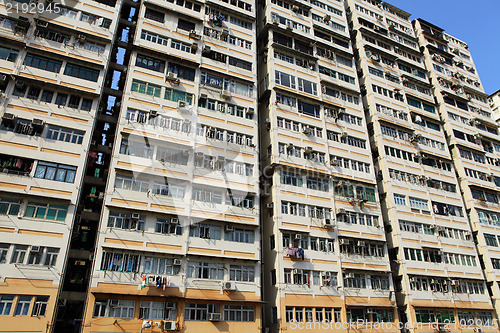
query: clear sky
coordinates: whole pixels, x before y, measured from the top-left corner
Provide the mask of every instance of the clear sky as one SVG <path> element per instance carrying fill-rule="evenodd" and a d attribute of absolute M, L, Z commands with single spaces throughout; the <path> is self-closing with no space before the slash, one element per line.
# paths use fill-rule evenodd
<path fill-rule="evenodd" d="M 473 1 L 467 0 L 387 0 L 386 2 L 412 14 L 411 19 L 421 18 L 445 30 L 445 32 L 467 43 L 482 82 L 485 93 L 490 94 L 500 89 L 500 0 L 477 0 Z"/>

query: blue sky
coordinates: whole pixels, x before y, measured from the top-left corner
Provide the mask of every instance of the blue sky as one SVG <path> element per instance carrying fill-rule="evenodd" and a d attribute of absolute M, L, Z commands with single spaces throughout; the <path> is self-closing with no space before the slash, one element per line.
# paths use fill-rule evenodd
<path fill-rule="evenodd" d="M 500 0 L 477 0 L 473 1 L 467 0 L 388 0 L 387 2 L 412 14 L 411 19 L 421 18 L 444 29 L 449 34 L 467 43 L 482 82 L 485 93 L 490 94 L 500 89 L 500 58 L 498 54 L 500 50 L 500 21 L 499 17 L 500 9 Z"/>

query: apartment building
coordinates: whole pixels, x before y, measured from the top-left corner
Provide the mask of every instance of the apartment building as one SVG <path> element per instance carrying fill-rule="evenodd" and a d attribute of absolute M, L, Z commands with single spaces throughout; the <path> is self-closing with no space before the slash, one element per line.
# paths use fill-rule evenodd
<path fill-rule="evenodd" d="M 116 14 L 95 1 L 81 1 L 71 5 L 47 6 L 37 13 L 10 9 L 3 2 L 0 8 L 0 105 L 1 112 L 0 143 L 1 172 L 0 177 L 0 312 L 2 325 L 0 331 L 19 332 L 45 332 L 52 328 L 68 252 L 68 247 L 87 160 L 88 148 L 97 114 L 97 107 L 105 70 L 110 54 L 110 44 L 114 31 Z"/>
<path fill-rule="evenodd" d="M 439 109 L 441 105 L 434 100 L 432 84 L 435 80 L 426 71 L 426 56 L 421 52 L 416 34 L 409 19 L 410 14 L 389 4 L 371 0 L 349 0 L 346 7 L 349 12 L 358 63 L 358 71 L 380 194 L 400 317 L 402 323 L 457 322 L 463 319 L 481 319 L 487 327 L 492 318 L 492 307 L 473 240 L 458 182 L 455 174 L 456 168 L 447 144 L 445 128 L 440 118 Z M 411 330 L 417 332 L 428 331 L 429 326 Z"/>
<path fill-rule="evenodd" d="M 304 327 L 314 327 L 316 332 L 342 330 L 341 324 L 361 320 L 366 321 L 365 332 L 371 332 L 370 323 L 397 321 L 390 268 L 370 149 L 345 10 L 342 1 L 272 1 L 265 2 L 258 15 L 265 21 L 259 32 L 259 106 L 261 141 L 261 163 L 263 186 L 261 215 L 263 231 L 262 247 L 266 255 L 264 263 L 264 326 L 273 333 Z M 318 326 L 324 319 L 333 323 L 327 328 Z"/>
<path fill-rule="evenodd" d="M 256 6 L 250 1 L 151 1 L 137 2 L 128 39 L 119 45 L 124 51 L 124 65 L 127 69 L 124 79 L 123 94 L 114 106 L 121 108 L 101 216 L 93 269 L 83 323 L 83 332 L 162 331 L 180 330 L 184 332 L 257 331 L 261 326 L 261 259 L 258 182 L 258 142 L 256 84 Z"/>
<path fill-rule="evenodd" d="M 498 133 L 498 127 L 488 102 L 488 96 L 484 91 L 470 52 L 466 43 L 446 33 L 443 29 L 421 19 L 413 21 L 420 43 L 424 48 L 425 62 L 431 76 L 438 111 L 441 117 L 463 197 L 479 256 L 479 262 L 484 271 L 484 275 L 487 281 L 487 289 L 496 310 L 498 303 L 499 291 L 498 284 L 499 255 L 498 246 L 498 211 L 500 178 L 498 177 L 500 164 L 500 137 Z M 491 307 L 484 303 L 484 320 L 491 319 Z M 470 312 L 461 316 L 471 316 Z"/>
<path fill-rule="evenodd" d="M 496 121 L 500 118 L 500 90 L 498 90 L 491 94 L 488 99 L 489 103 L 489 105 L 492 111 L 493 117 Z"/>

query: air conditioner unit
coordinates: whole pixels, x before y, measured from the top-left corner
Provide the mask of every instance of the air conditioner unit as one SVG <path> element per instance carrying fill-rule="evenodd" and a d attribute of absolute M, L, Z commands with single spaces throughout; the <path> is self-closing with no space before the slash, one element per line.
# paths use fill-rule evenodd
<path fill-rule="evenodd" d="M 204 157 L 204 153 L 202 152 L 196 152 L 195 157 L 197 159 L 203 159 Z"/>
<path fill-rule="evenodd" d="M 229 99 L 233 96 L 231 96 L 231 92 L 226 90 L 222 90 L 220 94 L 221 98 L 225 99 Z"/>
<path fill-rule="evenodd" d="M 207 54 L 211 52 L 211 47 L 207 45 L 206 44 L 203 48 L 202 52 L 203 54 Z"/>
<path fill-rule="evenodd" d="M 163 330 L 170 331 L 175 331 L 176 329 L 176 321 L 165 321 L 163 326 Z"/>
<path fill-rule="evenodd" d="M 131 216 L 132 219 L 137 220 L 140 218 L 140 213 L 134 212 L 136 213 L 132 213 Z"/>
<path fill-rule="evenodd" d="M 223 35 L 224 37 L 229 35 L 229 30 L 227 29 L 223 29 L 221 33 L 222 37 Z"/>
<path fill-rule="evenodd" d="M 234 226 L 232 225 L 225 225 L 225 231 L 234 231 Z"/>
<path fill-rule="evenodd" d="M 378 55 L 374 54 L 369 57 L 374 61 L 378 62 L 380 61 L 380 57 Z"/>
<path fill-rule="evenodd" d="M 325 218 L 323 221 L 323 227 L 328 227 L 326 228 L 333 227 L 332 220 L 329 218 Z"/>
<path fill-rule="evenodd" d="M 209 313 L 209 321 L 217 322 L 221 321 L 221 314 L 219 313 Z"/>
<path fill-rule="evenodd" d="M 151 110 L 149 114 L 149 118 L 152 119 L 150 118 L 154 118 L 158 116 L 158 111 L 154 110 Z"/>
<path fill-rule="evenodd" d="M 343 208 L 337 208 L 336 211 L 336 215 L 344 215 L 346 214 L 346 210 Z"/>
<path fill-rule="evenodd" d="M 186 101 L 179 100 L 178 103 L 178 108 L 182 108 L 186 107 L 187 104 Z"/>
<path fill-rule="evenodd" d="M 41 247 L 37 245 L 33 245 L 32 247 L 31 245 L 31 251 L 34 252 L 40 252 L 41 248 Z"/>
<path fill-rule="evenodd" d="M 175 258 L 177 259 L 173 259 L 173 265 L 176 266 L 181 266 L 182 262 L 181 259 Z"/>
<path fill-rule="evenodd" d="M 47 28 L 48 26 L 48 22 L 46 21 L 41 20 L 37 20 L 37 25 L 36 23 L 37 27 L 42 28 Z"/>
<path fill-rule="evenodd" d="M 347 273 L 346 276 L 346 278 L 350 279 L 354 279 L 355 278 L 355 274 L 353 273 Z"/>
<path fill-rule="evenodd" d="M 329 22 L 331 18 L 331 16 L 327 14 L 327 16 L 326 14 L 323 18 L 324 22 Z"/>
<path fill-rule="evenodd" d="M 303 272 L 302 270 L 298 269 L 293 269 L 292 273 L 295 275 L 300 274 L 304 273 Z"/>
<path fill-rule="evenodd" d="M 85 43 L 86 39 L 86 36 L 82 34 L 78 35 L 77 39 L 79 43 Z"/>
<path fill-rule="evenodd" d="M 339 244 L 342 245 L 349 245 L 350 243 L 349 239 L 341 238 L 343 239 L 339 239 Z"/>
<path fill-rule="evenodd" d="M 196 30 L 191 30 L 189 34 L 189 37 L 195 39 L 200 39 L 200 35 L 197 34 Z"/>
<path fill-rule="evenodd" d="M 172 72 L 168 72 L 166 76 L 166 80 L 175 81 L 179 80 L 178 79 L 178 77 L 177 73 Z"/>
<path fill-rule="evenodd" d="M 266 208 L 272 209 L 274 206 L 274 204 L 272 203 L 267 203 L 266 206 Z"/>
<path fill-rule="evenodd" d="M 192 43 L 191 47 L 191 51 L 196 52 L 198 49 L 198 44 L 196 43 Z"/>
<path fill-rule="evenodd" d="M 341 162 L 337 159 L 332 159 L 331 161 L 330 159 L 330 164 L 333 166 L 338 166 L 340 163 Z"/>
<path fill-rule="evenodd" d="M 294 237 L 295 240 L 302 240 L 302 235 L 298 234 L 297 233 Z"/>
<path fill-rule="evenodd" d="M 253 108 L 249 108 L 246 110 L 246 114 L 249 115 L 253 115 L 254 113 L 254 109 Z"/>
<path fill-rule="evenodd" d="M 117 307 L 119 304 L 119 300 L 117 299 L 113 299 L 109 300 L 109 303 L 110 307 Z"/>
<path fill-rule="evenodd" d="M 236 284 L 233 282 L 223 282 L 223 286 L 222 284 L 223 290 L 236 290 Z"/>
<path fill-rule="evenodd" d="M 306 148 L 305 146 L 304 153 L 309 154 L 313 152 L 313 148 L 309 146 L 307 146 Z"/>
<path fill-rule="evenodd" d="M 171 218 L 170 220 L 170 224 L 179 224 L 179 219 L 177 218 Z"/>
<path fill-rule="evenodd" d="M 37 127 L 39 128 L 44 126 L 44 121 L 40 119 L 33 119 L 32 121 L 32 125 L 33 127 Z"/>
<path fill-rule="evenodd" d="M 292 6 L 292 11 L 294 12 L 298 12 L 299 11 L 299 7 L 295 5 Z"/>
<path fill-rule="evenodd" d="M 341 135 L 341 138 L 345 138 L 344 139 L 348 137 L 348 133 L 347 132 L 343 132 Z"/>
<path fill-rule="evenodd" d="M 365 241 L 358 241 L 357 244 L 357 246 L 362 247 L 364 247 L 366 245 Z"/>
<path fill-rule="evenodd" d="M 304 134 L 309 135 L 313 132 L 312 131 L 311 128 L 307 127 L 304 127 L 302 131 Z"/>
<path fill-rule="evenodd" d="M 291 143 L 289 143 L 285 146 L 288 146 L 286 147 L 290 149 L 294 147 L 294 144 L 290 142 Z"/>

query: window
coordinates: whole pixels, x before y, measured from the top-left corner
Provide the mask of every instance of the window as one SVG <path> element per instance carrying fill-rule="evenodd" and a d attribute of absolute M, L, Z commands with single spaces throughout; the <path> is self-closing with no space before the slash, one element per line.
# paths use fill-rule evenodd
<path fill-rule="evenodd" d="M 191 81 L 194 81 L 195 75 L 195 69 L 178 64 L 170 62 L 169 62 L 167 71 L 170 73 L 174 73 L 177 74 L 177 77 Z"/>
<path fill-rule="evenodd" d="M 47 296 L 37 296 L 35 299 L 34 308 L 33 306 L 32 316 L 41 317 L 45 316 L 49 297 Z"/>
<path fill-rule="evenodd" d="M 223 320 L 226 321 L 250 322 L 253 322 L 255 317 L 254 310 L 254 306 L 236 305 L 223 305 Z"/>
<path fill-rule="evenodd" d="M 190 22 L 183 19 L 179 18 L 177 28 L 183 30 L 190 31 L 195 30 L 196 26 L 195 23 Z"/>
<path fill-rule="evenodd" d="M 305 92 L 310 94 L 317 95 L 317 84 L 303 79 L 302 78 L 298 78 L 298 81 L 299 91 Z"/>
<path fill-rule="evenodd" d="M 16 215 L 19 213 L 20 207 L 20 200 L 0 198 L 0 215 Z"/>
<path fill-rule="evenodd" d="M 7 262 L 7 254 L 9 250 L 10 246 L 9 244 L 1 243 L 0 244 L 0 264 L 3 264 Z"/>
<path fill-rule="evenodd" d="M 6 60 L 12 62 L 14 62 L 16 59 L 18 55 L 19 51 L 10 48 L 0 47 L 0 60 Z"/>
<path fill-rule="evenodd" d="M 9 316 L 12 308 L 14 297 L 15 296 L 9 295 L 4 295 L 0 296 L 0 316 Z"/>
<path fill-rule="evenodd" d="M 151 257 L 144 257 L 143 270 L 144 273 L 152 274 L 167 275 L 173 276 L 174 275 L 178 275 L 180 270 L 180 265 L 174 265 L 174 259 L 167 258 Z"/>
<path fill-rule="evenodd" d="M 165 69 L 165 61 L 159 60 L 154 58 L 139 54 L 137 54 L 136 61 L 136 66 L 144 68 L 163 73 Z"/>
<path fill-rule="evenodd" d="M 34 177 L 39 178 L 64 182 L 70 183 L 74 183 L 77 167 L 61 164 L 39 161 L 36 169 Z"/>
<path fill-rule="evenodd" d="M 139 319 L 145 319 L 176 320 L 177 314 L 177 303 L 171 302 L 165 302 L 141 301 L 139 311 Z"/>
<path fill-rule="evenodd" d="M 232 281 L 253 282 L 254 282 L 255 274 L 254 267 L 252 266 L 236 265 L 230 265 L 229 274 L 229 280 Z"/>
<path fill-rule="evenodd" d="M 17 316 L 27 316 L 31 302 L 31 301 L 33 297 L 31 296 L 18 296 L 18 298 L 16 306 L 14 315 Z"/>
<path fill-rule="evenodd" d="M 208 239 L 213 239 L 220 240 L 221 238 L 221 227 L 216 225 L 206 224 L 197 224 L 195 228 L 191 228 L 189 233 L 190 237 L 198 237 Z"/>
<path fill-rule="evenodd" d="M 164 22 L 164 13 L 158 12 L 160 11 L 153 10 L 149 8 L 146 8 L 145 14 L 145 18 L 149 19 L 162 23 Z"/>
<path fill-rule="evenodd" d="M 41 203 L 33 202 L 28 202 L 25 213 L 24 212 L 24 217 L 30 217 L 38 219 L 42 219 L 60 221 L 64 221 L 66 217 L 67 211 L 67 206 L 50 204 Z"/>
<path fill-rule="evenodd" d="M 52 72 L 59 73 L 62 65 L 62 61 L 53 60 L 49 58 L 29 53 L 28 53 L 23 63 L 27 66 L 34 67 L 39 69 L 46 70 Z"/>
<path fill-rule="evenodd" d="M 103 252 L 101 264 L 100 269 L 104 271 L 126 272 L 130 272 L 137 273 L 139 270 L 140 260 L 140 256 L 132 254 L 113 252 Z"/>
<path fill-rule="evenodd" d="M 209 318 L 209 314 L 214 313 L 219 313 L 219 304 L 207 304 L 189 303 L 185 303 L 185 313 L 184 318 L 188 321 L 207 321 Z"/>
<path fill-rule="evenodd" d="M 188 104 L 191 105 L 193 101 L 193 94 L 182 91 L 177 90 L 170 88 L 166 88 L 165 91 L 164 98 L 167 100 L 174 101 L 172 102 L 184 101 Z"/>
<path fill-rule="evenodd" d="M 231 231 L 226 231 L 225 234 L 225 238 L 224 238 L 226 241 L 230 241 L 244 243 L 253 243 L 254 241 L 254 233 L 252 230 L 248 230 L 235 228 Z"/>
<path fill-rule="evenodd" d="M 189 262 L 188 265 L 188 275 L 187 273 L 188 278 L 201 279 L 223 280 L 224 276 L 224 264 L 220 263 L 198 262 Z"/>
<path fill-rule="evenodd" d="M 85 133 L 81 131 L 70 129 L 54 126 L 49 126 L 46 136 L 47 139 L 49 139 L 78 144 L 82 144 Z"/>
<path fill-rule="evenodd" d="M 145 216 L 141 214 L 138 219 L 131 219 L 131 213 L 126 213 L 110 212 L 108 219 L 107 227 L 111 228 L 115 228 L 129 230 L 144 230 Z"/>
<path fill-rule="evenodd" d="M 295 77 L 289 74 L 284 73 L 277 71 L 275 71 L 275 78 L 276 84 L 277 84 L 291 88 L 295 89 L 296 85 L 295 81 Z"/>
<path fill-rule="evenodd" d="M 166 219 L 161 218 L 157 218 L 157 220 L 155 226 L 155 231 L 156 233 L 180 235 L 182 232 L 182 228 L 177 222 L 179 221 L 174 218 Z"/>
<path fill-rule="evenodd" d="M 161 86 L 142 81 L 136 80 L 134 79 L 132 82 L 131 91 L 140 93 L 156 97 L 161 97 Z"/>
<path fill-rule="evenodd" d="M 411 208 L 423 210 L 428 211 L 429 209 L 427 200 L 420 199 L 412 197 L 409 197 L 409 200 Z"/>
<path fill-rule="evenodd" d="M 21 245 L 15 245 L 14 248 L 12 255 L 11 262 L 9 263 L 14 264 L 23 264 L 25 260 L 28 247 L 29 246 Z"/>
<path fill-rule="evenodd" d="M 87 67 L 69 63 L 67 63 L 64 71 L 64 75 L 66 75 L 77 78 L 90 81 L 97 82 L 98 80 L 99 75 L 100 71 Z"/>
<path fill-rule="evenodd" d="M 497 247 L 499 246 L 498 243 L 497 239 L 495 235 L 488 234 L 484 234 L 485 239 L 486 243 L 488 246 Z"/>
<path fill-rule="evenodd" d="M 113 301 L 117 301 L 118 305 L 109 306 L 109 317 L 116 318 L 134 318 L 135 302 L 134 300 L 115 300 Z"/>

